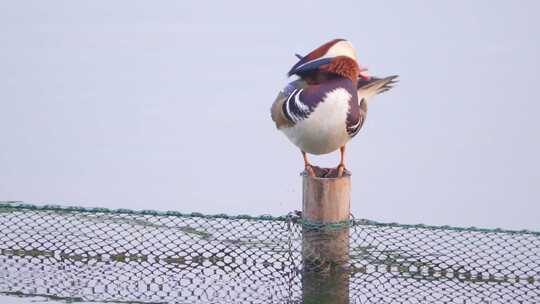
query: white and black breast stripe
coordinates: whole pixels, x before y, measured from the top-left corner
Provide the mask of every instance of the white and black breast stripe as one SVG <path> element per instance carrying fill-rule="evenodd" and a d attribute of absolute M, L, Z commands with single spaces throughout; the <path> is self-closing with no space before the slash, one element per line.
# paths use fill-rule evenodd
<path fill-rule="evenodd" d="M 283 104 L 283 111 L 286 117 L 291 121 L 295 123 L 304 119 L 308 117 L 312 110 L 309 106 L 303 103 L 300 99 L 300 95 L 303 89 L 294 89 L 287 99 Z"/>

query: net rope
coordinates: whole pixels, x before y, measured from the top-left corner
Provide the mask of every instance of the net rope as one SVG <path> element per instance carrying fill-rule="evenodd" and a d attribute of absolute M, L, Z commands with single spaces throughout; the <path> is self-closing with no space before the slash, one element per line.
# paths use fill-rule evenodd
<path fill-rule="evenodd" d="M 324 303 L 327 296 L 338 302 L 345 298 L 351 303 L 540 303 L 540 231 L 491 229 L 385 223 L 353 218 L 349 221 L 327 224 L 308 222 L 296 211 L 285 216 L 211 215 L 165 211 L 92 208 L 30 205 L 19 202 L 0 202 L 0 293 L 17 296 L 42 296 L 57 300 L 144 303 Z"/>

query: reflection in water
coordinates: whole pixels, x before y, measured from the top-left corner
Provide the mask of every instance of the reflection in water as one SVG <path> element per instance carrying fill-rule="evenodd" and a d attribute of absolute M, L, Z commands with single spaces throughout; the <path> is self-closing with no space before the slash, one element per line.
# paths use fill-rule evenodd
<path fill-rule="evenodd" d="M 6 257 L 2 255 L 0 264 L 7 267 L 2 267 L 2 281 L 0 285 L 3 290 L 18 290 L 15 294 L 24 295 L 51 295 L 54 300 L 68 299 L 72 302 L 81 301 L 120 301 L 154 303 L 170 302 L 181 303 L 212 303 L 218 299 L 223 303 L 236 303 L 245 302 L 254 303 L 279 302 L 290 297 L 285 288 L 289 283 L 285 278 L 274 275 L 263 277 L 241 275 L 242 268 L 232 269 L 214 267 L 209 260 L 192 260 L 200 266 L 182 267 L 188 263 L 180 263 L 173 259 L 150 263 L 139 260 L 102 260 L 94 259 L 86 262 L 52 258 L 43 259 L 27 256 Z M 276 268 L 267 270 L 276 273 Z"/>
<path fill-rule="evenodd" d="M 304 227 L 302 233 L 302 262 L 303 267 L 302 276 L 302 299 L 305 304 L 348 304 L 350 299 L 349 292 L 349 281 L 350 277 L 349 268 L 349 227 L 337 229 L 309 229 Z"/>

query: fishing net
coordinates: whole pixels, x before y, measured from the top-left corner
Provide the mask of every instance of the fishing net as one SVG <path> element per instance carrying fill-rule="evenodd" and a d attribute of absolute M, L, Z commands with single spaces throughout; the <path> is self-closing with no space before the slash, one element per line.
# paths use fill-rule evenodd
<path fill-rule="evenodd" d="M 298 213 L 280 217 L 209 215 L 194 213 L 118 210 L 110 209 L 27 205 L 13 202 L 2 202 L 0 208 L 0 293 L 19 297 L 38 296 L 72 302 L 83 301 L 147 303 L 540 303 L 540 233 L 528 231 L 510 231 L 495 229 L 440 227 L 420 225 L 385 224 L 366 220 L 359 220 L 323 225 L 305 222 Z"/>

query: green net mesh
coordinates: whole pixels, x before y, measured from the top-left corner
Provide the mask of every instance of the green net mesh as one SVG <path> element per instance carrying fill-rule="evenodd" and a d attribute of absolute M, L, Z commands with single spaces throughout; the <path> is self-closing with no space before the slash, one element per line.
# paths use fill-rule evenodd
<path fill-rule="evenodd" d="M 190 214 L 171 212 L 89 209 L 73 207 L 37 206 L 6 202 L 0 204 L 0 293 L 22 296 L 41 296 L 72 301 L 128 302 L 133 303 L 540 303 L 540 232 L 514 231 L 377 223 L 365 219 L 323 226 L 307 223 L 296 214 L 280 217 L 262 217 Z"/>

